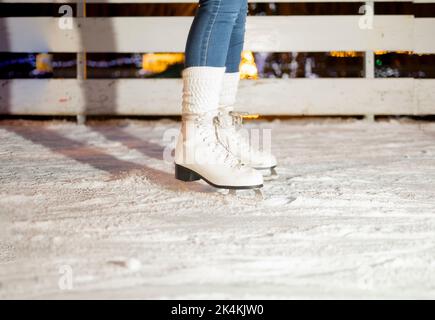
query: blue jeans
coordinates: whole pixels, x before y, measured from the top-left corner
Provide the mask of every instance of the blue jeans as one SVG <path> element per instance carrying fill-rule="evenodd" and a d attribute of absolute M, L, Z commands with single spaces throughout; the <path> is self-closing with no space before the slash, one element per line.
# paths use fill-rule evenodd
<path fill-rule="evenodd" d="M 226 72 L 231 73 L 238 72 L 239 68 L 244 41 L 246 17 L 248 9 L 247 0 L 200 0 L 198 10 L 189 32 L 185 53 L 185 67 L 203 66 L 220 67 L 226 67 Z"/>

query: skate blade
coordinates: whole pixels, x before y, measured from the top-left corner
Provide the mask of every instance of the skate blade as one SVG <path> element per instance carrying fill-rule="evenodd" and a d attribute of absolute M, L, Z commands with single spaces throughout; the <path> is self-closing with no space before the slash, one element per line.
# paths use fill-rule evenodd
<path fill-rule="evenodd" d="M 227 195 L 233 197 L 234 197 L 240 200 L 251 201 L 263 201 L 264 199 L 264 195 L 261 189 L 251 189 L 253 190 L 250 190 L 254 192 L 253 196 L 252 194 L 249 196 L 241 196 L 239 190 L 239 194 L 237 194 L 237 190 L 233 189 L 229 189 Z"/>
<path fill-rule="evenodd" d="M 272 169 L 259 169 L 261 170 L 258 170 L 262 172 L 264 181 L 268 181 L 275 180 L 279 178 L 279 176 L 275 168 L 270 168 Z M 269 173 L 266 172 L 269 171 Z"/>

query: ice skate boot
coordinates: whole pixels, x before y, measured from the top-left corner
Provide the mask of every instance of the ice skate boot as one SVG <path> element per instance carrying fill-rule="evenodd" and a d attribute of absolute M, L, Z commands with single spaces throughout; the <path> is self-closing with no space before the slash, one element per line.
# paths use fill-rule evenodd
<path fill-rule="evenodd" d="M 182 125 L 175 152 L 175 178 L 184 181 L 193 181 L 201 179 L 216 188 L 233 189 L 260 189 L 263 185 L 263 177 L 255 170 L 245 165 L 225 148 L 217 136 L 217 109 L 222 78 L 225 68 L 205 67 L 191 67 L 183 70 L 183 100 Z"/>
<path fill-rule="evenodd" d="M 275 169 L 277 163 L 276 159 L 271 153 L 266 150 L 261 150 L 250 144 L 247 136 L 242 134 L 241 129 L 243 118 L 250 115 L 244 113 L 234 112 L 234 108 L 239 80 L 239 73 L 225 73 L 221 91 L 218 112 L 218 135 L 221 142 L 226 148 L 245 164 L 262 172 L 266 175 L 265 178 L 270 179 L 278 178 Z"/>

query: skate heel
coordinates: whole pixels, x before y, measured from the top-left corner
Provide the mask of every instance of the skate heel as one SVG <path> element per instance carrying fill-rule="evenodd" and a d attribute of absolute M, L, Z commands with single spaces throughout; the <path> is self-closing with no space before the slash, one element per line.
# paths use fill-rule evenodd
<path fill-rule="evenodd" d="M 193 181 L 200 180 L 201 178 L 198 174 L 191 170 L 180 165 L 176 164 L 175 165 L 175 178 L 182 181 L 188 182 Z"/>

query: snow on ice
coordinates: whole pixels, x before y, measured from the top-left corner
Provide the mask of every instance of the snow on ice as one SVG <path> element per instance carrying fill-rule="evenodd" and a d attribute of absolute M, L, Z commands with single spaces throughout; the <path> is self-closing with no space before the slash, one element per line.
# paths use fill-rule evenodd
<path fill-rule="evenodd" d="M 179 123 L 167 120 L 154 121 L 130 121 L 96 122 L 83 126 L 68 122 L 1 121 L 0 129 L 0 298 L 357 298 L 435 298 L 435 123 L 399 120 L 371 123 L 357 120 L 289 121 L 258 122 L 254 124 L 272 129 L 273 150 L 279 160 L 278 179 L 265 182 L 263 201 L 253 201 L 248 197 L 226 195 L 200 182 L 184 183 L 173 179 L 173 164 L 162 161 L 162 154 L 168 151 L 163 137 L 169 132 L 176 132 Z"/>

